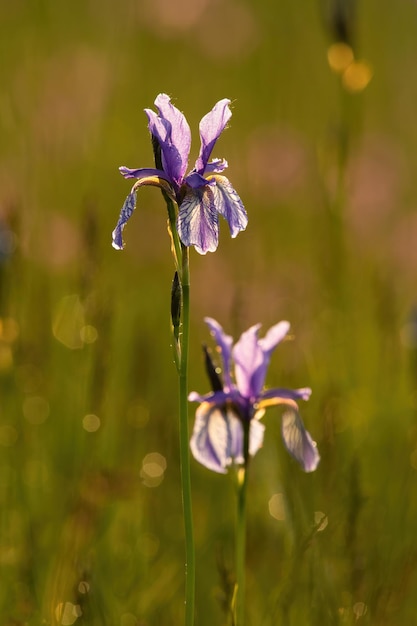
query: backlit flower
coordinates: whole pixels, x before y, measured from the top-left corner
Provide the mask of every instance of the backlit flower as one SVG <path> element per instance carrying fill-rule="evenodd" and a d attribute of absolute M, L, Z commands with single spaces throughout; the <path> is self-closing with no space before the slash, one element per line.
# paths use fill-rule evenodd
<path fill-rule="evenodd" d="M 113 246 L 117 249 L 123 249 L 122 230 L 132 214 L 136 204 L 136 194 L 139 187 L 145 185 L 156 185 L 163 189 L 178 205 L 177 231 L 184 246 L 193 246 L 201 254 L 217 250 L 219 229 L 218 220 L 219 214 L 227 220 L 232 238 L 247 227 L 247 215 L 241 200 L 229 181 L 222 173 L 227 167 L 227 162 L 222 159 L 209 160 L 216 142 L 231 117 L 230 100 L 226 99 L 220 100 L 207 115 L 202 118 L 199 126 L 201 143 L 200 152 L 192 171 L 186 175 L 191 141 L 191 133 L 186 117 L 172 104 L 167 94 L 158 94 L 155 103 L 158 113 L 150 109 L 144 109 L 148 119 L 148 127 L 160 151 L 162 169 L 152 168 L 131 169 L 123 166 L 119 168 L 124 177 L 137 179 L 122 208 L 119 219 L 113 234 Z"/>
<path fill-rule="evenodd" d="M 257 338 L 260 324 L 253 326 L 242 334 L 238 342 L 233 346 L 233 338 L 225 334 L 222 328 L 214 319 L 206 318 L 207 323 L 221 353 L 223 380 L 215 373 L 211 376 L 213 391 L 204 396 L 192 391 L 188 400 L 199 402 L 194 428 L 190 444 L 192 452 L 197 461 L 216 472 L 225 473 L 230 463 L 243 464 L 243 422 L 249 422 L 249 453 L 252 457 L 263 444 L 264 425 L 259 421 L 267 407 L 282 404 L 285 408 L 282 419 L 282 434 L 284 443 L 288 451 L 301 465 L 305 472 L 314 471 L 319 463 L 320 457 L 315 443 L 305 428 L 298 411 L 297 400 L 307 400 L 312 392 L 308 387 L 294 390 L 279 388 L 264 389 L 264 384 L 271 353 L 289 331 L 289 323 L 285 321 L 278 323 L 269 330 L 264 338 Z M 232 378 L 232 363 L 235 367 Z"/>

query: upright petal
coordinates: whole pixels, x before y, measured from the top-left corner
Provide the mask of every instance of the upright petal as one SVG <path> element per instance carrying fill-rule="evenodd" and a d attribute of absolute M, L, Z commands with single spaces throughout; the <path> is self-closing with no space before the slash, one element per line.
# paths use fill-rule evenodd
<path fill-rule="evenodd" d="M 162 165 L 165 173 L 172 182 L 178 187 L 180 186 L 182 179 L 183 162 L 180 154 L 172 139 L 172 128 L 170 122 L 160 117 L 151 109 L 145 109 L 145 112 L 148 117 L 149 122 L 148 127 L 150 132 L 157 140 L 161 149 L 162 161 Z"/>
<path fill-rule="evenodd" d="M 204 172 L 212 151 L 217 140 L 224 129 L 232 114 L 228 105 L 232 102 L 226 98 L 217 103 L 209 113 L 202 118 L 199 124 L 201 143 L 200 153 L 195 165 L 195 169 L 200 173 Z"/>
<path fill-rule="evenodd" d="M 235 374 L 237 386 L 241 395 L 245 398 L 257 398 L 263 385 L 254 384 L 253 377 L 254 373 L 262 366 L 264 358 L 263 352 L 258 343 L 258 331 L 261 324 L 257 324 L 242 334 L 239 340 L 235 345 L 232 353 L 235 364 Z"/>
<path fill-rule="evenodd" d="M 226 334 L 220 324 L 214 319 L 209 317 L 205 317 L 204 320 L 208 326 L 220 351 L 223 365 L 223 372 L 222 370 L 225 391 L 228 391 L 231 387 L 231 353 L 233 341 L 232 337 Z"/>
<path fill-rule="evenodd" d="M 212 252 L 216 250 L 218 245 L 218 215 L 214 203 L 214 199 L 212 191 L 208 185 L 202 189 L 188 190 L 179 210 L 177 221 L 177 230 L 181 240 L 185 246 L 194 246 L 197 251 L 201 254 L 205 254 L 209 251 Z"/>
<path fill-rule="evenodd" d="M 260 393 L 265 383 L 266 375 L 270 360 L 271 355 L 274 349 L 286 334 L 289 328 L 289 322 L 283 321 L 273 326 L 267 333 L 265 337 L 258 340 L 258 345 L 263 354 L 263 358 L 258 368 L 254 371 L 252 379 L 252 385 L 254 389 L 258 389 Z"/>
<path fill-rule="evenodd" d="M 281 321 L 269 329 L 265 337 L 260 339 L 259 343 L 263 350 L 265 354 L 269 356 L 275 348 L 282 340 L 285 337 L 289 330 L 290 326 L 289 322 L 285 321 Z"/>
<path fill-rule="evenodd" d="M 305 428 L 296 406 L 289 406 L 285 411 L 282 417 L 282 434 L 285 445 L 288 451 L 301 465 L 305 472 L 313 472 L 317 467 L 320 460 L 320 456 L 316 444 L 312 439 L 309 433 Z"/>
<path fill-rule="evenodd" d="M 179 181 L 184 177 L 188 164 L 188 160 L 191 142 L 191 131 L 185 116 L 172 104 L 170 98 L 165 94 L 159 94 L 155 100 L 155 104 L 158 109 L 160 117 L 170 122 L 171 128 L 171 139 L 173 144 L 177 150 L 181 160 L 181 165 L 176 173 Z"/>
<path fill-rule="evenodd" d="M 225 218 L 228 223 L 232 238 L 235 238 L 239 232 L 245 230 L 248 220 L 246 211 L 240 198 L 226 177 L 216 175 L 212 177 L 216 180 L 216 185 L 213 189 L 214 201 L 217 211 Z"/>

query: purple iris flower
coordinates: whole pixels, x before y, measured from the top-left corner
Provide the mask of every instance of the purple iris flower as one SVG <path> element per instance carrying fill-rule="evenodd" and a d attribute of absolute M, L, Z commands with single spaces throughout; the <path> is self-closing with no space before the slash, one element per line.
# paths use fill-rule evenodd
<path fill-rule="evenodd" d="M 279 388 L 263 389 L 267 370 L 272 352 L 285 336 L 290 328 L 289 322 L 283 321 L 275 325 L 269 330 L 264 338 L 258 338 L 259 324 L 253 326 L 242 334 L 238 342 L 234 346 L 232 337 L 226 335 L 221 326 L 214 319 L 205 318 L 221 354 L 223 377 L 222 383 L 213 385 L 215 390 L 205 395 L 201 395 L 195 392 L 190 393 L 189 400 L 199 402 L 194 428 L 190 444 L 192 452 L 197 461 L 212 470 L 221 473 L 226 473 L 229 464 L 244 464 L 243 451 L 243 421 L 249 421 L 249 453 L 252 457 L 263 444 L 264 426 L 259 420 L 268 406 L 283 404 L 285 408 L 282 419 L 282 434 L 284 443 L 288 451 L 301 465 L 304 471 L 313 472 L 319 463 L 320 457 L 315 443 L 305 428 L 298 411 L 296 400 L 308 400 L 312 389 L 304 388 L 293 390 Z M 234 363 L 234 379 L 232 379 L 232 363 Z"/>
<path fill-rule="evenodd" d="M 201 254 L 215 251 L 218 245 L 218 214 L 226 218 L 232 238 L 246 228 L 248 218 L 243 205 L 238 195 L 227 178 L 221 174 L 227 167 L 227 162 L 222 159 L 209 160 L 216 142 L 231 117 L 230 100 L 226 99 L 220 100 L 207 115 L 202 118 L 199 126 L 201 142 L 200 152 L 193 170 L 186 176 L 191 140 L 191 133 L 186 118 L 172 103 L 166 94 L 159 94 L 154 102 L 159 114 L 150 109 L 144 109 L 148 119 L 148 128 L 159 146 L 161 153 L 162 169 L 149 168 L 131 169 L 123 166 L 119 168 L 124 177 L 138 179 L 123 205 L 119 219 L 113 234 L 113 248 L 123 249 L 122 230 L 132 214 L 136 204 L 136 192 L 139 187 L 145 185 L 156 185 L 163 189 L 178 205 L 177 231 L 184 246 L 193 246 Z"/>

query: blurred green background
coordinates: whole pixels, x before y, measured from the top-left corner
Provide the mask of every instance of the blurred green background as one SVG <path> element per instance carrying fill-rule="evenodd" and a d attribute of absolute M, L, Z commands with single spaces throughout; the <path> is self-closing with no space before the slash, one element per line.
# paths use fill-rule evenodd
<path fill-rule="evenodd" d="M 15 0 L 0 7 L 0 522 L 0 624 L 7 626 L 49 624 L 132 626 L 180 625 L 183 617 L 184 551 L 178 460 L 177 380 L 170 347 L 169 302 L 173 270 L 163 201 L 157 189 L 141 189 L 138 209 L 125 232 L 126 251 L 113 251 L 109 239 L 130 184 L 118 174 L 118 165 L 152 167 L 152 152 L 143 111 L 161 91 L 170 94 L 188 119 L 194 134 L 190 166 L 198 153 L 198 122 L 219 98 L 233 100 L 233 118 L 212 155 L 229 160 L 228 176 L 245 203 L 250 219 L 248 230 L 232 242 L 223 222 L 218 252 L 202 257 L 191 251 L 192 333 L 190 389 L 208 391 L 200 345 L 209 339 L 202 317 L 214 316 L 235 338 L 252 323 L 262 322 L 265 329 L 283 318 L 292 321 L 292 339 L 277 349 L 267 377 L 270 386 L 312 386 L 313 398 L 301 407 L 305 422 L 323 457 L 317 472 L 306 476 L 282 448 L 279 410 L 268 411 L 264 446 L 252 463 L 248 497 L 247 626 L 354 624 L 394 625 L 417 623 L 417 265 L 416 110 L 417 5 L 409 0 L 322 1 L 260 0 L 76 0 L 65 2 Z M 192 461 L 197 557 L 197 626 L 228 625 L 227 607 L 233 583 L 234 487 L 230 476 L 217 476 Z"/>

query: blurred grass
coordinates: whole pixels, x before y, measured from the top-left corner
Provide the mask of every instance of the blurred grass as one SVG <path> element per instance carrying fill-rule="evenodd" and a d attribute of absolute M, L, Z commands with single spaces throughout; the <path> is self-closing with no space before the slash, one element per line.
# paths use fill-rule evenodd
<path fill-rule="evenodd" d="M 416 36 L 416 7 L 411 3 L 366 2 L 356 7 L 354 51 L 373 66 L 373 79 L 363 93 L 347 93 L 327 65 L 326 52 L 335 35 L 325 18 L 334 3 L 304 2 L 302 10 L 289 2 L 150 2 L 18 2 L 1 7 L 0 124 L 0 466 L 0 623 L 7 625 L 48 623 L 135 626 L 181 623 L 183 603 L 183 545 L 178 464 L 176 380 L 169 343 L 169 294 L 173 270 L 162 202 L 156 190 L 141 190 L 139 209 L 126 230 L 127 251 L 119 255 L 110 247 L 110 235 L 128 187 L 116 167 L 152 165 L 152 155 L 143 111 L 161 90 L 170 94 L 188 118 L 195 134 L 191 158 L 198 153 L 197 123 L 219 98 L 232 98 L 234 117 L 213 155 L 229 159 L 229 177 L 245 202 L 251 221 L 247 231 L 231 242 L 224 227 L 218 252 L 203 258 L 192 253 L 192 310 L 191 389 L 207 390 L 200 345 L 208 339 L 202 316 L 214 316 L 235 336 L 257 320 L 266 328 L 280 319 L 290 319 L 295 339 L 281 346 L 270 367 L 269 384 L 313 387 L 312 401 L 302 407 L 304 420 L 319 446 L 323 461 L 315 475 L 304 475 L 285 454 L 280 439 L 278 412 L 268 414 L 265 446 L 253 462 L 249 491 L 247 624 L 413 624 L 416 604 L 416 331 L 415 306 L 417 221 L 414 176 L 417 136 L 414 123 Z M 227 624 L 223 610 L 233 578 L 233 482 L 193 464 L 197 552 L 197 625 Z M 273 494 L 282 494 L 282 520 L 271 517 L 268 504 Z M 317 526 L 323 514 L 329 523 L 322 531 Z"/>

